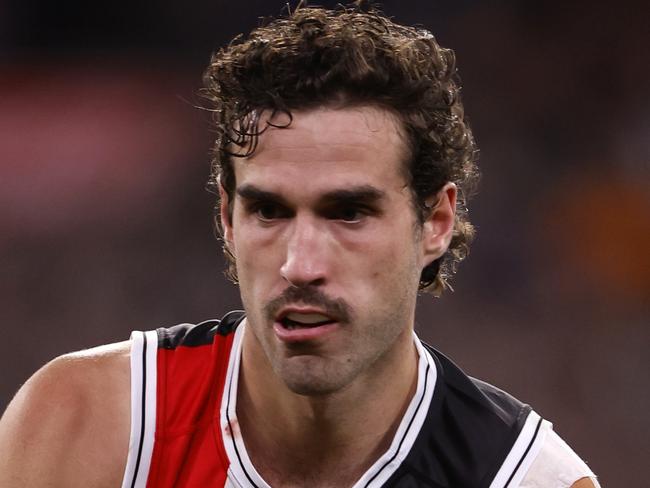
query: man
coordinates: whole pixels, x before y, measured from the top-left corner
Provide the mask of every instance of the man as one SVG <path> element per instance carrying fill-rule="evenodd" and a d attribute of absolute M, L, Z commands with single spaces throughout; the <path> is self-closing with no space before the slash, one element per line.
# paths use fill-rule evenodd
<path fill-rule="evenodd" d="M 428 32 L 397 25 L 376 12 L 302 8 L 217 52 L 206 73 L 204 96 L 211 102 L 217 133 L 211 182 L 220 194 L 218 224 L 231 265 L 230 273 L 239 283 L 245 313 L 233 311 L 221 320 L 133 334 L 131 341 L 62 356 L 36 373 L 17 394 L 0 424 L 0 487 L 8 487 L 468 487 L 597 487 L 593 473 L 531 408 L 492 386 L 465 376 L 450 360 L 418 340 L 413 331 L 415 304 L 419 288 L 441 294 L 457 263 L 463 258 L 473 233 L 464 207 L 476 177 L 475 146 L 459 100 L 453 53 L 439 46 Z"/>

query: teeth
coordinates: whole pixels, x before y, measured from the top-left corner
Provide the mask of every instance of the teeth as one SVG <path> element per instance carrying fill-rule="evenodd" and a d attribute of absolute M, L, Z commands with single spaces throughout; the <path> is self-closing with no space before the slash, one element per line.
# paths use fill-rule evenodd
<path fill-rule="evenodd" d="M 297 322 L 303 324 L 312 324 L 331 321 L 329 317 L 316 313 L 300 313 L 292 312 L 287 315 L 286 318 L 294 322 Z"/>

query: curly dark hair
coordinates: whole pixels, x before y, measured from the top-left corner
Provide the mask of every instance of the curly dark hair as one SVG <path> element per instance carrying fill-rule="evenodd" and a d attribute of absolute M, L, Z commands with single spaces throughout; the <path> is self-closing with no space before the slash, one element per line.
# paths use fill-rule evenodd
<path fill-rule="evenodd" d="M 450 181 L 458 186 L 457 210 L 452 240 L 446 254 L 422 270 L 419 287 L 438 296 L 446 287 L 459 262 L 465 258 L 475 230 L 468 220 L 466 203 L 478 180 L 477 149 L 460 100 L 460 88 L 453 51 L 440 46 L 431 33 L 423 29 L 398 25 L 374 8 L 363 11 L 357 6 L 342 6 L 335 10 L 301 7 L 252 31 L 248 37 L 240 36 L 214 54 L 204 74 L 204 87 L 199 94 L 207 100 L 216 130 L 208 189 L 215 191 L 222 185 L 231 203 L 234 199 L 235 181 L 232 158 L 250 156 L 255 150 L 259 136 L 269 125 L 259 128 L 260 112 L 266 110 L 291 116 L 291 111 L 325 105 L 373 105 L 392 111 L 401 121 L 410 151 L 405 170 L 419 221 L 423 222 L 430 210 L 424 202 Z M 228 276 L 237 282 L 235 258 L 225 245 L 223 249 L 230 262 Z M 222 237 L 223 231 L 217 210 L 216 227 Z"/>

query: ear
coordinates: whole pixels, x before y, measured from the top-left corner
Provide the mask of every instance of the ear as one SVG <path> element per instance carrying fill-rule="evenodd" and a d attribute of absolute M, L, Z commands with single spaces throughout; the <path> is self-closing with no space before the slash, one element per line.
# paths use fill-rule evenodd
<path fill-rule="evenodd" d="M 229 213 L 230 202 L 229 197 L 220 180 L 218 186 L 219 187 L 220 203 L 220 217 L 224 240 L 229 249 L 232 249 L 233 233 L 231 219 Z"/>
<path fill-rule="evenodd" d="M 454 183 L 449 182 L 436 194 L 431 196 L 425 201 L 425 205 L 430 208 L 423 224 L 422 239 L 423 261 L 423 268 L 429 264 L 443 255 L 449 247 L 453 235 L 456 209 L 457 188 Z"/>

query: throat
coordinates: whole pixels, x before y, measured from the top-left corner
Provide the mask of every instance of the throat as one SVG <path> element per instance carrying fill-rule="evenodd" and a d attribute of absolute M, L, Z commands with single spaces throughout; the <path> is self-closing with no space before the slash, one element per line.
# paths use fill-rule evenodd
<path fill-rule="evenodd" d="M 327 415 L 332 412 L 324 405 L 316 405 L 301 416 L 270 420 L 268 413 L 254 407 L 241 395 L 238 401 L 237 414 L 242 437 L 250 459 L 258 472 L 269 485 L 275 487 L 291 487 L 308 486 L 316 488 L 353 486 L 389 448 L 402 418 L 403 410 L 388 423 L 386 418 L 376 419 L 365 410 L 364 418 L 354 415 Z"/>
<path fill-rule="evenodd" d="M 294 439 L 295 442 L 286 443 L 273 436 L 264 438 L 259 431 L 252 435 L 249 427 L 256 428 L 248 421 L 240 422 L 242 433 L 249 458 L 257 471 L 267 484 L 276 488 L 293 487 L 333 488 L 352 487 L 388 449 L 393 436 L 387 433 L 383 436 L 373 433 L 365 439 L 333 439 L 327 435 L 322 436 L 322 432 L 309 434 L 309 440 Z"/>

